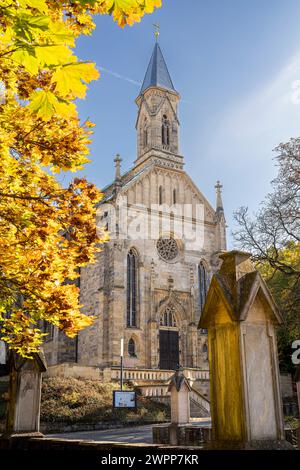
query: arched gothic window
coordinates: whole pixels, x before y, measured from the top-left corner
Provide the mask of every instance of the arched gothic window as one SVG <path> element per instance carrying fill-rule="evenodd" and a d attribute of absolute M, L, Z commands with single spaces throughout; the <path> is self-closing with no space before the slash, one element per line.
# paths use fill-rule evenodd
<path fill-rule="evenodd" d="M 208 351 L 208 348 L 206 343 L 204 343 L 202 348 L 202 352 L 205 353 L 209 352 Z"/>
<path fill-rule="evenodd" d="M 159 205 L 162 205 L 163 203 L 163 190 L 162 186 L 159 186 Z"/>
<path fill-rule="evenodd" d="M 136 252 L 133 250 L 129 250 L 127 257 L 127 327 L 135 327 L 137 319 L 137 291 L 138 285 L 137 287 L 138 277 L 138 258 Z"/>
<path fill-rule="evenodd" d="M 203 262 L 200 262 L 198 266 L 199 289 L 199 303 L 201 312 L 204 306 L 207 292 L 207 271 L 205 266 Z"/>
<path fill-rule="evenodd" d="M 166 115 L 163 115 L 162 124 L 162 144 L 165 145 L 169 146 L 170 144 L 170 124 L 168 120 Z"/>
<path fill-rule="evenodd" d="M 144 148 L 148 146 L 148 124 L 146 118 L 144 122 L 143 135 L 143 146 Z"/>
<path fill-rule="evenodd" d="M 135 343 L 133 339 L 131 338 L 128 343 L 128 353 L 130 357 L 136 357 Z"/>
<path fill-rule="evenodd" d="M 166 308 L 163 312 L 160 317 L 160 326 L 169 327 L 177 327 L 177 324 L 175 316 L 175 308 L 171 305 L 170 305 L 166 307 Z"/>

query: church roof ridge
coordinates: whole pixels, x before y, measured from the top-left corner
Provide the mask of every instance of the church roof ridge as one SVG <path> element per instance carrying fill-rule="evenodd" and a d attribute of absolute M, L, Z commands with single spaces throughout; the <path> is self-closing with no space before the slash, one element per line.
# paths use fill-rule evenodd
<path fill-rule="evenodd" d="M 153 166 L 153 163 L 151 163 L 141 168 L 141 170 L 136 173 L 134 173 L 130 176 L 128 180 L 126 180 L 126 179 L 135 168 L 135 166 L 133 166 L 121 176 L 121 188 L 123 189 L 125 188 L 137 178 L 147 170 Z M 103 199 L 100 201 L 99 205 L 101 205 L 111 199 L 115 195 L 111 194 L 104 194 L 106 193 L 113 187 L 115 182 L 113 181 L 107 185 L 101 190 L 104 195 Z"/>

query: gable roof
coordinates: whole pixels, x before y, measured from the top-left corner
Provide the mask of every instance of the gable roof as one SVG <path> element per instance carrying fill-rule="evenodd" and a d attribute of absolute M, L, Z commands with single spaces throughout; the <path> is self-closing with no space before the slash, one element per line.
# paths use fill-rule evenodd
<path fill-rule="evenodd" d="M 133 167 L 121 176 L 120 182 L 120 193 L 128 189 L 133 185 L 141 178 L 145 176 L 149 173 L 156 168 L 167 171 L 175 171 L 153 162 L 143 165 L 139 171 L 134 171 L 136 167 Z M 186 172 L 181 170 L 180 173 L 190 187 L 193 192 L 197 195 L 199 199 L 203 201 L 204 205 L 211 213 L 213 217 L 216 213 L 215 210 L 207 199 L 204 195 L 196 185 L 191 178 Z M 104 196 L 102 200 L 97 204 L 97 208 L 110 201 L 114 200 L 116 195 L 114 191 L 115 185 L 115 181 L 113 181 L 103 188 L 102 192 Z M 205 218 L 206 221 L 206 215 Z"/>
<path fill-rule="evenodd" d="M 174 385 L 178 393 L 185 384 L 189 391 L 191 391 L 191 386 L 188 380 L 183 373 L 184 372 L 180 369 L 178 369 L 170 379 L 168 390 L 169 391 L 171 391 Z"/>
<path fill-rule="evenodd" d="M 275 318 L 279 324 L 283 321 L 282 317 L 265 282 L 258 271 L 254 270 L 251 272 L 246 273 L 233 283 L 231 277 L 219 272 L 213 276 L 199 323 L 199 328 L 206 328 L 212 321 L 217 302 L 221 300 L 227 311 L 232 321 L 242 321 L 246 320 L 251 307 L 260 289 Z"/>

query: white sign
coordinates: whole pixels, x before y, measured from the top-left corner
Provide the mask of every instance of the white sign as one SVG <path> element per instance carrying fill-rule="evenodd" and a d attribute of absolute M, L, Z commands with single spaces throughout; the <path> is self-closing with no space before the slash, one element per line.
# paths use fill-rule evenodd
<path fill-rule="evenodd" d="M 136 408 L 136 392 L 132 391 L 114 391 L 113 394 L 113 404 L 114 408 Z"/>

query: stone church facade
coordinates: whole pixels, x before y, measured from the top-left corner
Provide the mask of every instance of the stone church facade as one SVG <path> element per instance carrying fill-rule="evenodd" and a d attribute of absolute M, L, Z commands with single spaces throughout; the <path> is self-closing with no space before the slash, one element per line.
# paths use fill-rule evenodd
<path fill-rule="evenodd" d="M 205 330 L 196 330 L 210 279 L 219 266 L 218 254 L 226 249 L 226 226 L 221 196 L 221 184 L 216 185 L 216 208 L 212 207 L 184 169 L 184 159 L 180 152 L 178 105 L 181 97 L 174 87 L 160 48 L 156 42 L 136 104 L 138 108 L 136 125 L 137 135 L 137 157 L 131 170 L 121 175 L 121 158 L 117 155 L 115 162 L 116 169 L 115 180 L 103 190 L 104 198 L 98 206 L 98 225 L 109 230 L 110 238 L 97 257 L 97 262 L 81 270 L 80 277 L 80 300 L 85 313 L 95 318 L 93 325 L 80 333 L 75 340 L 68 339 L 60 332 L 54 331 L 45 345 L 46 356 L 49 366 L 61 363 L 76 363 L 81 366 L 95 366 L 102 370 L 119 367 L 120 361 L 120 342 L 124 339 L 124 367 L 129 370 L 173 370 L 180 365 L 185 368 L 207 370 L 207 336 Z"/>

